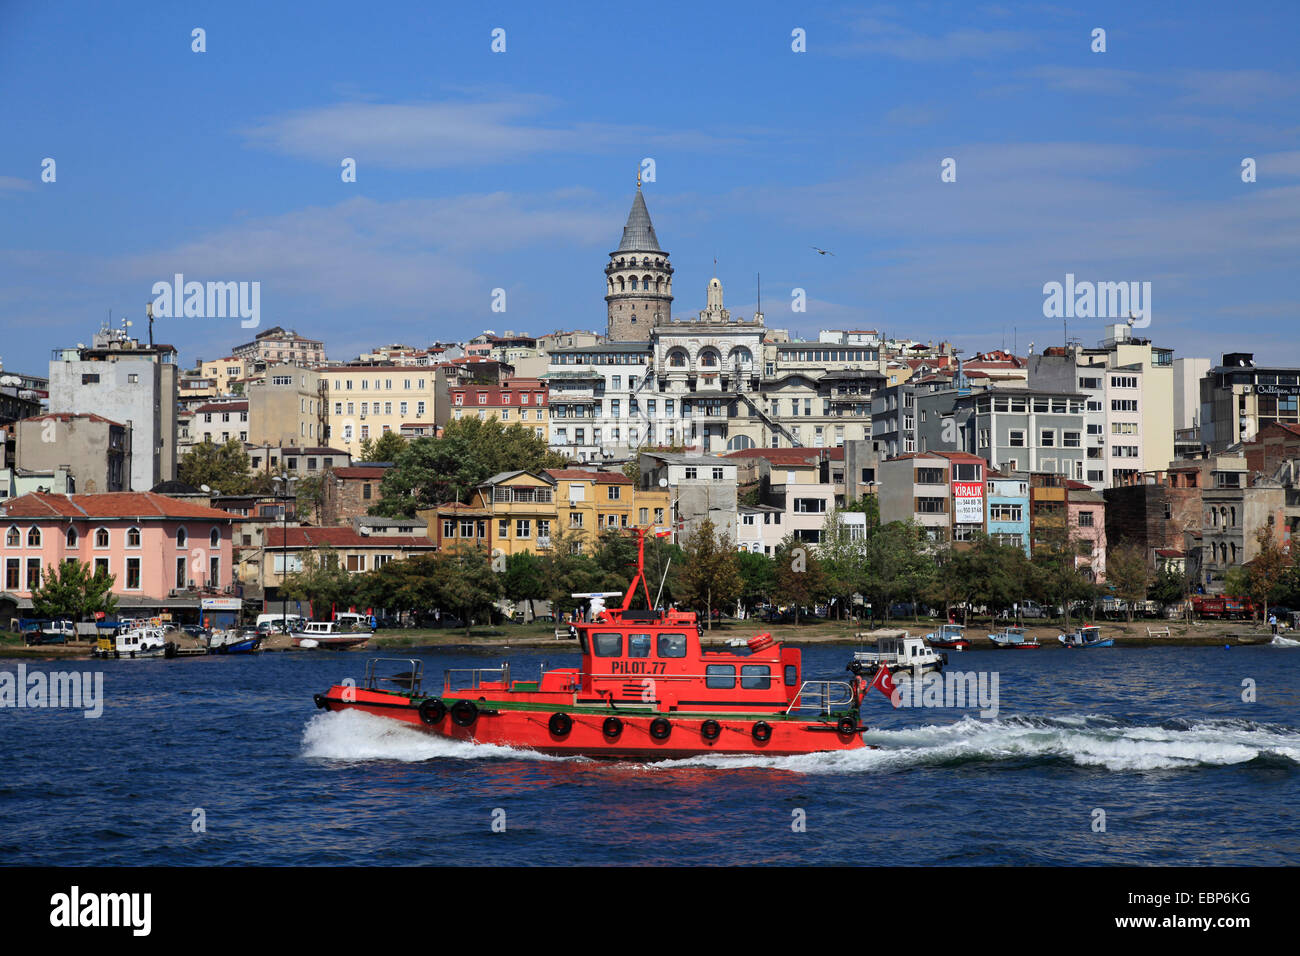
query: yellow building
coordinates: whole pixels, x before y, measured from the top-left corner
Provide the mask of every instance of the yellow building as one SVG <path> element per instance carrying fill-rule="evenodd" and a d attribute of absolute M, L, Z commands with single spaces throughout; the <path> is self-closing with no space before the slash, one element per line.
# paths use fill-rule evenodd
<path fill-rule="evenodd" d="M 200 363 L 200 371 L 203 378 L 215 381 L 218 395 L 228 395 L 232 393 L 231 389 L 234 382 L 244 380 L 251 371 L 251 364 L 245 360 L 231 356 L 217 360 Z"/>
<path fill-rule="evenodd" d="M 654 531 L 671 529 L 669 490 L 639 490 L 631 479 L 619 472 L 572 469 L 557 469 L 539 473 L 520 471 L 497 474 L 476 489 L 475 512 L 491 514 L 488 524 L 489 547 L 507 555 L 523 552 L 543 552 L 550 547 L 553 536 L 566 532 L 579 534 L 589 548 L 601 530 L 641 527 Z"/>
<path fill-rule="evenodd" d="M 431 425 L 435 423 L 435 397 L 438 386 L 436 368 L 422 366 L 344 366 L 321 370 L 321 379 L 325 383 L 328 418 L 326 437 L 332 446 L 345 449 L 356 458 L 365 439 L 377 440 L 384 434 L 390 432 L 401 434 L 403 426 Z"/>
<path fill-rule="evenodd" d="M 552 469 L 545 473 L 556 482 L 555 500 L 559 528 L 572 532 L 580 532 L 594 536 L 602 530 L 639 527 L 657 531 L 671 529 L 670 497 L 668 489 L 640 490 L 630 478 L 620 472 L 577 469 Z"/>

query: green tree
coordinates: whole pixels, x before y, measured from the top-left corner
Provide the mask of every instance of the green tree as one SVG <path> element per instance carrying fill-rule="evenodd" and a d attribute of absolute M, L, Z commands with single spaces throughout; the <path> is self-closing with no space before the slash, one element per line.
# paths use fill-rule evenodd
<path fill-rule="evenodd" d="M 368 438 L 362 441 L 359 451 L 359 460 L 365 462 L 395 462 L 408 445 L 408 441 L 395 431 L 384 432 L 377 440 L 372 441 Z"/>
<path fill-rule="evenodd" d="M 32 592 L 33 614 L 38 617 L 59 620 L 82 621 L 92 619 L 97 612 L 102 612 L 107 616 L 114 614 L 118 605 L 111 589 L 116 578 L 101 570 L 92 573 L 90 564 L 79 561 L 69 561 L 47 566 L 40 586 Z"/>
<path fill-rule="evenodd" d="M 845 609 L 852 606 L 852 596 L 866 591 L 867 583 L 863 539 L 855 538 L 850 527 L 843 521 L 838 510 L 832 510 L 823 523 L 822 542 L 817 548 L 818 558 L 825 575 L 825 582 L 830 594 L 838 599 L 839 617 L 843 619 Z"/>
<path fill-rule="evenodd" d="M 303 553 L 300 570 L 287 574 L 283 585 L 284 591 L 290 600 L 310 603 L 313 616 L 322 616 L 328 608 L 351 605 L 356 593 L 356 579 L 341 564 L 338 554 L 333 549 L 321 548 Z"/>
<path fill-rule="evenodd" d="M 586 538 L 583 533 L 572 529 L 562 529 L 552 534 L 551 547 L 541 555 L 541 570 L 544 594 L 558 623 L 565 611 L 574 608 L 572 594 L 601 590 L 595 586 L 600 573 L 590 553 L 585 550 Z"/>
<path fill-rule="evenodd" d="M 706 629 L 711 630 L 713 608 L 736 600 L 741 591 L 742 585 L 737 566 L 736 552 L 724 532 L 716 532 L 713 523 L 706 519 L 698 526 L 685 543 L 683 559 L 684 565 L 679 574 L 677 582 L 681 600 L 695 607 L 703 606 L 706 617 Z"/>
<path fill-rule="evenodd" d="M 253 477 L 250 473 L 250 459 L 241 442 L 232 439 L 223 444 L 206 441 L 193 445 L 190 450 L 181 457 L 178 463 L 178 479 L 197 488 L 204 485 L 221 494 L 248 494 L 253 486 Z"/>
<path fill-rule="evenodd" d="M 875 607 L 881 608 L 881 617 L 888 618 L 892 603 L 903 597 L 917 598 L 924 591 L 934 568 L 922 531 L 914 522 L 895 522 L 874 528 L 869 526 L 863 549 L 865 563 L 866 595 Z"/>
<path fill-rule="evenodd" d="M 454 501 L 469 501 L 478 485 L 496 473 L 518 470 L 537 470 L 563 466 L 565 458 L 547 450 L 546 441 L 517 422 L 505 427 L 495 418 L 485 419 L 470 418 L 450 423 L 441 438 L 418 438 L 409 442 L 394 458 L 394 466 L 386 471 L 381 487 L 382 500 L 370 508 L 371 514 L 393 517 L 411 517 L 417 511 Z"/>
<path fill-rule="evenodd" d="M 1259 552 L 1246 566 L 1247 573 L 1246 578 L 1247 594 L 1258 607 L 1261 619 L 1266 619 L 1266 607 L 1280 596 L 1290 569 L 1294 566 L 1289 546 L 1285 548 L 1278 545 L 1274 539 L 1271 526 L 1260 527 L 1256 536 Z"/>
<path fill-rule="evenodd" d="M 489 611 L 501 593 L 501 581 L 493 570 L 489 556 L 483 548 L 461 545 L 435 554 L 435 587 L 440 607 L 456 611 L 464 617 L 467 638 L 475 617 Z"/>
<path fill-rule="evenodd" d="M 297 479 L 295 486 L 296 504 L 298 515 L 311 515 L 314 522 L 320 524 L 325 492 L 325 478 L 320 475 L 307 475 Z"/>
<path fill-rule="evenodd" d="M 528 602 L 528 618 L 536 617 L 533 602 L 545 599 L 546 583 L 543 572 L 543 561 L 536 554 L 525 551 L 508 556 L 505 562 L 505 570 L 501 576 L 501 585 L 505 597 L 515 603 Z"/>
<path fill-rule="evenodd" d="M 775 591 L 776 584 L 775 563 L 770 556 L 758 552 L 740 551 L 736 554 L 737 568 L 741 581 L 740 600 L 748 610 L 759 604 L 768 602 Z"/>
<path fill-rule="evenodd" d="M 1078 600 L 1095 598 L 1098 592 L 1097 587 L 1077 564 L 1082 546 L 1090 547 L 1087 542 L 1083 542 L 1071 531 L 1062 514 L 1056 517 L 1044 516 L 1039 518 L 1035 532 L 1031 560 L 1032 570 L 1030 578 L 1031 592 L 1036 599 L 1048 604 L 1060 604 L 1065 628 L 1069 627 L 1072 603 Z"/>
<path fill-rule="evenodd" d="M 360 605 L 375 608 L 383 608 L 389 611 L 408 611 L 424 615 L 438 604 L 438 592 L 434 582 L 438 567 L 433 555 L 420 554 L 403 560 L 391 561 L 362 575 L 357 582 L 356 599 Z"/>
<path fill-rule="evenodd" d="M 789 535 L 783 540 L 774 557 L 775 571 L 775 596 L 780 603 L 794 609 L 796 626 L 798 624 L 802 608 L 814 604 L 826 594 L 826 577 L 813 547 Z"/>
<path fill-rule="evenodd" d="M 1147 563 L 1145 551 L 1138 543 L 1122 539 L 1116 546 L 1110 549 L 1106 562 L 1106 582 L 1117 598 L 1125 602 L 1127 621 L 1133 621 L 1133 605 L 1146 599 L 1153 575 Z"/>

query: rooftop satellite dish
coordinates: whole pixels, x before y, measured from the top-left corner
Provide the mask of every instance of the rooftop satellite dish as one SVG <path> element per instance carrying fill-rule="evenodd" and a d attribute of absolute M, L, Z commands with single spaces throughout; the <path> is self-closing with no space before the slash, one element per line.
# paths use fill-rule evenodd
<path fill-rule="evenodd" d="M 211 493 L 211 488 L 206 484 L 201 484 L 200 489 L 205 493 Z"/>
<path fill-rule="evenodd" d="M 668 486 L 668 482 L 667 478 L 661 477 L 658 482 L 659 487 L 663 488 Z"/>

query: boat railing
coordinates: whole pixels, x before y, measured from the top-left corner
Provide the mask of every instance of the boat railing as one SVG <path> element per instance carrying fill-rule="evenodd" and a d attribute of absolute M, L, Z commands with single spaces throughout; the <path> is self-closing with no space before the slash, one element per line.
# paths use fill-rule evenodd
<path fill-rule="evenodd" d="M 423 676 L 423 661 L 416 659 L 386 658 L 374 658 L 367 661 L 365 676 L 365 690 L 387 690 L 388 688 L 378 686 L 382 683 L 396 683 L 415 696 L 420 695 Z M 384 664 L 406 665 L 407 671 L 394 673 L 380 673 Z"/>
<path fill-rule="evenodd" d="M 511 678 L 510 663 L 506 662 L 499 667 L 493 668 L 456 668 L 444 669 L 444 694 L 451 693 L 457 690 L 471 689 L 483 683 L 484 675 L 497 675 L 488 679 L 509 685 Z M 455 686 L 463 680 L 463 686 Z"/>
<path fill-rule="evenodd" d="M 843 681 L 804 681 L 786 711 L 787 715 L 796 709 L 804 710 L 816 707 L 823 715 L 827 715 L 835 708 L 840 708 L 852 705 L 854 698 L 852 685 Z"/>

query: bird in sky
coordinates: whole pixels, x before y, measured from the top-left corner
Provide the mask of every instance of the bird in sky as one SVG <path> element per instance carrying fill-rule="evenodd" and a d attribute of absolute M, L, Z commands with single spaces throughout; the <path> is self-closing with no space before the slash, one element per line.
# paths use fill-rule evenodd
<path fill-rule="evenodd" d="M 811 246 L 818 254 L 823 255 L 835 255 L 834 253 L 820 248 L 815 246 Z"/>

